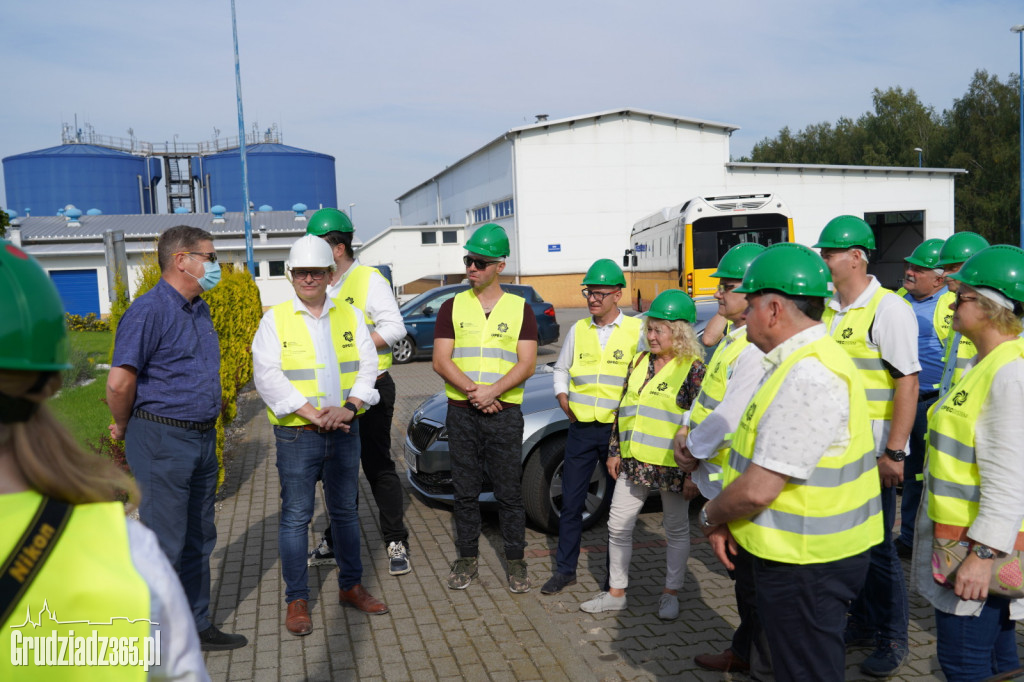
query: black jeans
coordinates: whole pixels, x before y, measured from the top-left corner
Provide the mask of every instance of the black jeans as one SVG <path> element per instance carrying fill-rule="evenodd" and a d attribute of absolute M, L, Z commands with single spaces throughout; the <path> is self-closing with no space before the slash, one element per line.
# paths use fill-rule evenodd
<path fill-rule="evenodd" d="M 525 546 L 525 514 L 521 491 L 523 416 L 519 405 L 505 405 L 499 413 L 488 415 L 469 407 L 449 406 L 446 419 L 454 494 L 454 514 L 456 529 L 456 545 L 460 557 L 478 557 L 478 542 L 481 531 L 481 518 L 478 498 L 481 491 L 485 468 L 493 484 L 495 497 L 499 505 L 499 519 L 506 559 L 523 559 Z"/>
<path fill-rule="evenodd" d="M 389 372 L 378 377 L 374 387 L 380 392 L 380 402 L 366 410 L 359 418 L 360 456 L 363 473 L 369 484 L 378 509 L 382 537 L 385 545 L 395 542 L 402 542 L 408 546 L 408 532 L 404 524 L 404 496 L 400 479 L 391 456 L 391 428 L 396 397 L 396 386 Z M 329 547 L 333 547 L 330 525 L 323 535 Z"/>

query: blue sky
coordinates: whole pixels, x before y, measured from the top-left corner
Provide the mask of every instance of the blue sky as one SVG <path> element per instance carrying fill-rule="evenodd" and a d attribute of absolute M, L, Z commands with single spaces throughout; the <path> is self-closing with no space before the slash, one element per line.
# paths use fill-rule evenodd
<path fill-rule="evenodd" d="M 685 1 L 523 0 L 512 4 L 457 0 L 354 2 L 236 0 L 246 126 L 279 124 L 286 144 L 331 154 L 337 159 L 338 201 L 343 208 L 353 201 L 357 232 L 365 240 L 397 219 L 396 197 L 491 139 L 544 113 L 556 118 L 616 108 L 631 107 L 739 125 L 731 141 L 734 158 L 749 153 L 753 144 L 787 125 L 796 130 L 810 123 L 855 117 L 871 108 L 871 89 L 902 85 L 940 112 L 964 93 L 975 70 L 985 69 L 1004 80 L 1019 69 L 1018 37 L 1008 28 L 1024 21 L 1024 5 L 1018 0 L 790 1 L 720 0 L 716 4 Z M 6 2 L 0 10 L 3 105 L 0 109 L 0 157 L 59 145 L 62 121 L 90 122 L 98 134 L 126 137 L 130 127 L 141 140 L 191 142 L 238 134 L 229 0 L 180 0 L 172 3 L 96 0 L 86 3 L 50 0 L 36 3 Z"/>

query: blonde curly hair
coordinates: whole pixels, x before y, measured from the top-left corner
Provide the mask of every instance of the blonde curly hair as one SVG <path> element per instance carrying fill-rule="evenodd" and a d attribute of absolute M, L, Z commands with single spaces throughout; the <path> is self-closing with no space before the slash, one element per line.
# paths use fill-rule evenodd
<path fill-rule="evenodd" d="M 652 324 L 661 324 L 667 326 L 671 333 L 673 356 L 678 357 L 702 357 L 702 350 L 692 326 L 684 320 L 676 320 L 672 321 L 648 317 L 646 321 L 646 329 L 650 329 Z"/>

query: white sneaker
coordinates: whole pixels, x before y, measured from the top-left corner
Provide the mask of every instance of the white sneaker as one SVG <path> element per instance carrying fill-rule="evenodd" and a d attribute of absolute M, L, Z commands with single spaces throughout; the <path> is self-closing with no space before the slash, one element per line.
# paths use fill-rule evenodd
<path fill-rule="evenodd" d="M 663 620 L 673 620 L 677 618 L 679 614 L 679 603 L 676 595 L 666 593 L 662 593 L 660 598 L 659 605 L 658 617 Z"/>
<path fill-rule="evenodd" d="M 613 596 L 608 592 L 601 592 L 598 596 L 590 600 L 580 604 L 580 610 L 589 613 L 598 613 L 608 611 L 613 611 L 625 609 L 627 600 L 626 596 L 617 597 Z"/>

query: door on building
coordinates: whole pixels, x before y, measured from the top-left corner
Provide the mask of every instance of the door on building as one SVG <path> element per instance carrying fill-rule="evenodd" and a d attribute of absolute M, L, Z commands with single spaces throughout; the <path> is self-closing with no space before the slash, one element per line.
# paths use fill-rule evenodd
<path fill-rule="evenodd" d="M 896 291 L 902 284 L 904 269 L 904 259 L 924 240 L 925 228 L 925 211 L 908 211 L 866 213 L 863 218 L 872 228 L 876 241 L 876 251 L 869 263 L 868 272 L 876 276 L 883 286 Z"/>
<path fill-rule="evenodd" d="M 100 315 L 100 305 L 97 272 L 96 268 L 86 270 L 49 270 L 49 275 L 56 285 L 66 311 L 71 314 L 84 316 L 91 312 Z"/>

